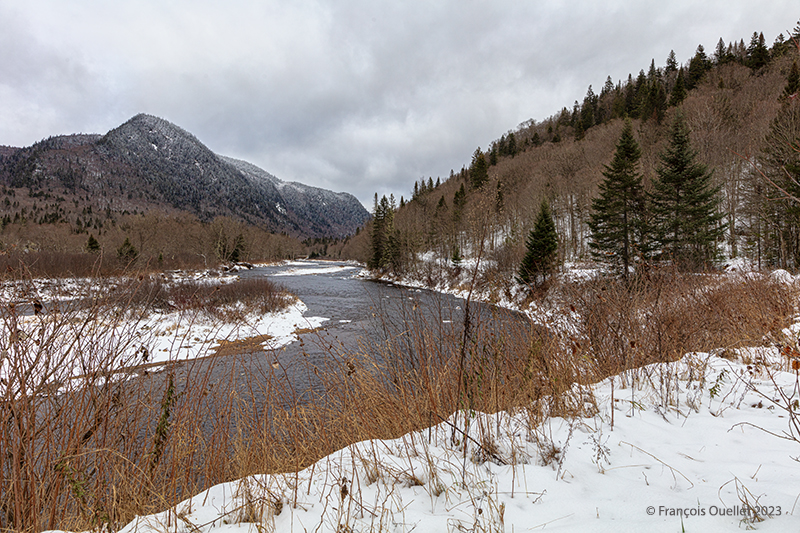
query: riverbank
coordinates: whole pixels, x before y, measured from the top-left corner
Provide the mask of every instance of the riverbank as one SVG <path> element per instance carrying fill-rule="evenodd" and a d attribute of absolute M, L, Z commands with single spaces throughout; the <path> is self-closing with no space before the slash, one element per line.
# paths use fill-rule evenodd
<path fill-rule="evenodd" d="M 212 531 L 413 531 L 417 532 L 550 530 L 555 531 L 728 531 L 735 529 L 786 531 L 797 525 L 800 474 L 793 466 L 799 449 L 797 415 L 791 395 L 797 391 L 797 374 L 778 370 L 785 362 L 776 351 L 739 351 L 725 359 L 709 354 L 689 354 L 679 362 L 651 365 L 613 377 L 579 391 L 572 416 L 554 416 L 532 426 L 528 410 L 492 414 L 457 412 L 440 424 L 390 440 L 368 440 L 351 445 L 296 473 L 252 476 L 212 487 L 156 515 L 137 517 L 121 532 Z"/>
<path fill-rule="evenodd" d="M 87 397 L 85 405 L 115 405 L 105 423 L 127 435 L 133 410 L 141 447 L 121 449 L 122 456 L 143 458 L 132 467 L 103 454 L 95 428 L 80 453 L 57 450 L 46 465 L 61 464 L 54 479 L 67 488 L 53 504 L 74 510 L 58 523 L 62 529 L 186 530 L 369 531 L 514 530 L 536 526 L 568 530 L 650 529 L 670 532 L 701 511 L 677 515 L 677 509 L 706 509 L 698 524 L 713 531 L 728 529 L 734 524 L 784 531 L 797 480 L 789 474 L 784 485 L 775 472 L 788 471 L 797 444 L 793 430 L 797 375 L 786 370 L 794 358 L 796 331 L 787 328 L 796 297 L 791 285 L 758 275 L 746 279 L 666 278 L 632 289 L 595 278 L 557 288 L 558 295 L 538 302 L 547 308 L 545 330 L 490 314 L 458 320 L 418 313 L 414 290 L 396 289 L 400 315 L 380 325 L 380 342 L 342 351 L 333 335 L 302 334 L 298 360 L 290 364 L 283 357 L 255 367 L 261 356 L 219 357 L 196 367 L 171 394 L 169 372 L 159 379 L 162 388 L 133 392 L 104 384 Z M 718 512 L 734 513 L 737 503 L 781 506 L 781 515 L 764 521 Z M 318 392 L 301 403 L 289 377 L 304 372 L 319 382 Z M 317 286 L 320 310 L 353 301 L 351 294 L 331 295 L 324 284 Z M 299 282 L 324 281 L 334 265 L 303 263 L 286 267 L 316 272 Z M 377 292 L 361 312 L 376 313 L 387 295 Z M 112 485 L 104 485 L 92 473 L 102 468 L 114 473 Z M 96 427 L 89 407 L 86 424 L 75 439 Z M 339 274 L 359 287 L 353 267 Z M 226 369 L 221 379 L 207 377 L 219 365 Z M 318 342 L 318 356 L 301 347 Z M 218 413 L 209 427 L 203 413 Z M 746 347 L 726 339 L 749 339 Z"/>

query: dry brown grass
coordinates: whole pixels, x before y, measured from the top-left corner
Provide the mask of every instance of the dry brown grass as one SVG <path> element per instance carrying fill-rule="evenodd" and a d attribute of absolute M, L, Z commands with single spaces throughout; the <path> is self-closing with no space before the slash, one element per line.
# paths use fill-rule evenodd
<path fill-rule="evenodd" d="M 0 254 L 0 276 L 9 279 L 18 279 L 28 277 L 40 277 L 55 278 L 78 277 L 115 276 L 125 274 L 131 265 L 114 257 L 103 256 L 99 254 L 45 251 L 15 252 Z M 138 271 L 151 273 L 172 270 L 203 269 L 217 266 L 217 261 L 209 266 L 201 255 L 185 253 L 169 255 L 160 261 L 155 260 L 148 262 L 140 259 L 136 266 Z"/>
<path fill-rule="evenodd" d="M 267 279 L 253 278 L 215 283 L 188 280 L 170 281 L 159 275 L 139 274 L 131 277 L 126 277 L 113 285 L 113 290 L 121 295 L 120 299 L 127 306 L 151 310 L 188 311 L 201 311 L 209 316 L 230 321 L 242 320 L 248 313 L 257 312 L 263 314 L 282 309 L 295 298 L 278 285 Z"/>
<path fill-rule="evenodd" d="M 126 318 L 110 319 L 100 306 L 33 321 L 33 332 L 52 319 L 43 337 L 13 335 L 21 321 L 10 308 L 2 309 L 1 348 L 10 362 L 0 398 L 0 450 L 0 530 L 117 528 L 135 516 L 159 511 L 213 484 L 260 472 L 294 472 L 349 444 L 369 438 L 389 438 L 436 424 L 457 411 L 525 410 L 534 429 L 546 415 L 575 416 L 592 407 L 579 387 L 614 372 L 651 362 L 675 359 L 687 351 L 762 342 L 764 334 L 779 329 L 793 311 L 790 289 L 761 278 L 726 279 L 662 274 L 627 285 L 610 279 L 552 288 L 552 327 L 547 329 L 500 314 L 472 314 L 465 334 L 464 324 L 443 325 L 410 308 L 398 323 L 378 322 L 382 340 L 352 351 L 329 345 L 326 363 L 316 366 L 306 361 L 291 369 L 279 364 L 248 371 L 233 358 L 218 358 L 149 378 L 118 383 L 104 378 L 103 370 L 119 362 L 130 345 Z M 70 380 L 58 361 L 64 350 L 87 369 L 81 380 Z M 291 387 L 290 372 L 306 372 L 317 383 L 312 397 Z M 491 427 L 479 444 L 487 455 L 492 453 Z M 62 345 L 77 329 L 85 338 L 72 347 Z M 104 328 L 89 328 L 87 318 L 106 321 Z M 61 394 L 51 394 L 54 380 L 62 384 Z M 221 379 L 214 365 L 226 368 Z"/>
<path fill-rule="evenodd" d="M 616 374 L 626 369 L 656 362 L 676 360 L 688 352 L 764 344 L 766 334 L 776 339 L 795 311 L 794 290 L 760 275 L 711 275 L 683 274 L 669 271 L 655 273 L 626 283 L 617 279 L 601 279 L 568 287 L 565 291 L 570 306 L 574 307 L 581 318 L 580 333 L 572 338 L 573 349 L 590 354 L 601 375 Z"/>

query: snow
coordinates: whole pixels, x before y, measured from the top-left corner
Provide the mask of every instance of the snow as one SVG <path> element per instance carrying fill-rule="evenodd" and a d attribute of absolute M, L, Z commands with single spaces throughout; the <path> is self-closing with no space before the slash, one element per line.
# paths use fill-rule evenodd
<path fill-rule="evenodd" d="M 573 404 L 583 413 L 573 418 L 551 417 L 532 427 L 527 413 L 455 413 L 447 422 L 391 440 L 365 440 L 334 453 L 297 474 L 257 475 L 217 485 L 159 514 L 135 518 L 122 532 L 188 531 L 201 532 L 250 531 L 387 531 L 398 532 L 487 531 L 727 531 L 738 529 L 765 531 L 796 531 L 800 480 L 797 422 L 798 375 L 777 369 L 784 364 L 776 349 L 740 351 L 735 361 L 708 354 L 688 354 L 679 362 L 650 365 L 573 391 Z"/>
<path fill-rule="evenodd" d="M 266 349 L 277 349 L 297 340 L 297 330 L 312 330 L 320 327 L 328 318 L 303 316 L 308 308 L 301 301 L 297 301 L 282 311 L 263 315 L 253 314 L 242 323 L 237 324 L 227 323 L 220 325 L 215 321 L 199 316 L 194 319 L 187 319 L 185 315 L 174 313 L 163 315 L 152 315 L 140 326 L 140 331 L 148 333 L 143 336 L 143 344 L 147 344 L 150 356 L 147 362 L 152 363 L 191 359 L 204 356 L 219 342 L 267 335 L 271 337 L 263 343 Z"/>
<path fill-rule="evenodd" d="M 125 344 L 114 365 L 118 370 L 146 363 L 151 371 L 160 363 L 164 364 L 207 356 L 224 343 L 247 338 L 257 338 L 264 349 L 278 349 L 298 339 L 300 332 L 317 329 L 330 318 L 305 315 L 307 307 L 301 300 L 295 300 L 281 311 L 263 314 L 256 312 L 247 313 L 242 321 L 235 322 L 225 321 L 209 316 L 201 311 L 152 312 L 144 316 L 116 317 L 100 317 L 90 335 L 78 328 L 67 327 L 59 314 L 48 312 L 54 302 L 90 297 L 101 289 L 95 281 L 87 279 L 70 279 L 58 280 L 37 279 L 14 283 L 4 283 L 0 289 L 0 298 L 13 302 L 23 296 L 27 299 L 39 299 L 44 303 L 45 313 L 39 316 L 19 314 L 13 318 L 20 337 L 38 345 L 46 338 L 55 358 L 59 363 L 58 380 L 87 373 L 87 365 L 106 364 L 102 361 L 91 361 L 71 355 L 82 343 L 90 345 Z M 199 283 L 218 284 L 235 282 L 238 276 L 210 276 L 208 272 L 181 273 L 174 273 L 173 281 L 192 280 Z M 9 371 L 11 361 L 0 351 L 0 381 Z M 113 290 L 123 279 L 104 281 L 103 290 Z M 125 372 L 114 379 L 127 379 L 136 375 Z"/>
<path fill-rule="evenodd" d="M 796 531 L 800 528 L 800 382 L 787 357 L 774 346 L 687 354 L 678 362 L 651 364 L 592 384 L 575 386 L 564 402 L 572 409 L 537 418 L 531 408 L 513 412 L 480 413 L 473 410 L 452 414 L 446 422 L 390 440 L 369 440 L 353 444 L 322 459 L 299 473 L 261 474 L 214 486 L 158 514 L 136 517 L 121 532 L 203 532 L 254 531 L 305 532 L 357 531 L 415 532 L 504 531 Z M 252 331 L 273 334 L 273 342 L 290 342 L 300 321 L 312 326 L 325 319 L 304 317 L 302 302 L 281 314 L 243 326 L 246 331 L 219 331 L 228 335 L 249 334 Z M 167 348 L 167 337 L 219 336 L 172 319 L 160 321 L 164 328 L 181 334 L 166 337 L 156 350 Z M 343 267 L 298 268 L 305 263 L 288 264 L 292 276 L 334 272 Z M 800 322 L 785 331 L 787 337 L 797 338 Z M 774 276 L 785 283 L 794 283 L 792 275 L 777 273 Z M 176 353 L 174 343 L 168 347 L 171 355 Z"/>
<path fill-rule="evenodd" d="M 351 270 L 358 270 L 359 267 L 351 265 L 322 266 L 315 268 L 308 268 L 308 262 L 297 261 L 287 262 L 288 266 L 296 266 L 299 268 L 291 268 L 271 275 L 274 276 L 292 276 L 311 275 L 336 273 Z"/>
<path fill-rule="evenodd" d="M 757 262 L 756 264 L 751 260 L 747 258 L 741 257 L 733 258 L 726 261 L 724 266 L 724 270 L 728 272 L 748 272 L 758 270 Z"/>
<path fill-rule="evenodd" d="M 793 285 L 797 279 L 785 270 L 779 269 L 770 273 L 770 278 L 774 281 L 788 285 Z"/>

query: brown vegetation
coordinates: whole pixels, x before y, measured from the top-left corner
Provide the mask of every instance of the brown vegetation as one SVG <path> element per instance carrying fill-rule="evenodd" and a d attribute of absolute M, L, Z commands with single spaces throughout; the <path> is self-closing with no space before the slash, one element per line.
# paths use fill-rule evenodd
<path fill-rule="evenodd" d="M 115 291 L 114 301 L 101 301 L 90 309 L 40 317 L 24 323 L 11 307 L 2 309 L 4 380 L 0 404 L 3 414 L 0 435 L 0 528 L 17 530 L 117 528 L 135 516 L 159 511 L 215 483 L 263 472 L 293 472 L 346 445 L 368 438 L 389 438 L 435 424 L 459 409 L 484 411 L 525 410 L 533 430 L 546 415 L 572 416 L 582 413 L 592 402 L 581 387 L 608 375 L 651 362 L 677 359 L 687 351 L 760 344 L 767 333 L 777 339 L 792 309 L 793 290 L 758 276 L 734 278 L 657 273 L 631 284 L 602 280 L 554 286 L 542 303 L 549 318 L 545 328 L 524 321 L 474 315 L 467 325 L 432 323 L 410 308 L 403 324 L 376 323 L 388 341 L 367 344 L 355 352 L 328 345 L 327 360 L 318 366 L 305 361 L 284 361 L 275 353 L 264 366 L 245 367 L 234 358 L 215 358 L 127 381 L 108 379 L 108 370 L 124 359 L 136 327 L 128 312 L 107 313 L 108 305 L 130 305 L 138 299 L 128 291 Z M 303 391 L 293 390 L 288 374 L 305 373 L 316 383 L 313 401 L 300 401 Z M 76 358 L 86 371 L 75 380 L 59 365 L 60 357 Z M 67 346 L 77 327 L 83 336 L 79 344 Z M 129 287 L 151 293 L 147 284 Z M 11 335 L 19 329 L 31 334 Z"/>
<path fill-rule="evenodd" d="M 9 224 L 0 232 L 0 274 L 42 277 L 85 277 L 95 275 L 114 275 L 133 268 L 150 271 L 212 268 L 232 260 L 243 261 L 275 261 L 303 256 L 306 248 L 295 238 L 269 233 L 256 227 L 223 216 L 210 223 L 203 223 L 189 215 L 169 215 L 150 212 L 146 214 L 122 216 L 118 223 L 108 224 L 97 233 L 77 232 L 70 224 Z M 120 250 L 127 238 L 134 253 L 121 254 Z M 86 246 L 91 236 L 96 242 L 96 250 Z"/>
<path fill-rule="evenodd" d="M 497 163 L 489 167 L 489 180 L 479 188 L 471 187 L 468 169 L 453 173 L 438 186 L 422 188 L 393 215 L 401 250 L 400 273 L 409 274 L 422 267 L 416 259 L 421 252 L 432 251 L 446 262 L 456 249 L 464 256 L 475 257 L 481 248 L 485 257 L 497 260 L 497 278 L 510 283 L 524 253 L 525 237 L 532 227 L 542 199 L 549 201 L 559 236 L 559 252 L 561 261 L 588 261 L 590 232 L 587 225 L 605 165 L 610 162 L 624 122 L 619 117 L 599 123 L 577 135 L 570 123 L 570 113 L 565 111 L 541 122 L 530 121 L 514 131 L 518 150 L 515 154 L 497 157 Z M 772 161 L 762 156 L 769 147 L 768 134 L 780 116 L 795 117 L 800 102 L 780 99 L 797 52 L 792 49 L 777 57 L 767 66 L 757 70 L 733 60 L 712 67 L 678 107 L 667 108 L 661 121 L 651 117 L 634 118 L 634 135 L 642 151 L 640 166 L 645 190 L 650 190 L 674 114 L 680 110 L 690 127 L 692 147 L 698 152 L 696 160 L 714 171 L 712 185 L 721 187 L 721 208 L 726 226 L 724 247 L 729 257 L 747 256 L 760 265 L 795 269 L 792 250 L 797 244 L 785 234 L 787 223 L 775 190 L 753 168 L 744 156 L 755 156 L 762 170 L 768 167 L 783 175 L 779 167 L 786 161 Z M 366 262 L 369 257 L 370 225 L 344 249 L 344 254 Z M 600 107 L 611 105 L 620 89 L 614 89 L 600 97 Z M 800 131 L 792 121 L 786 136 L 796 140 Z M 459 206 L 458 191 L 463 186 L 467 194 Z M 674 74 L 664 76 L 667 86 L 674 82 Z M 554 142 L 554 131 L 559 133 L 559 142 Z M 497 140 L 485 152 L 495 150 Z"/>

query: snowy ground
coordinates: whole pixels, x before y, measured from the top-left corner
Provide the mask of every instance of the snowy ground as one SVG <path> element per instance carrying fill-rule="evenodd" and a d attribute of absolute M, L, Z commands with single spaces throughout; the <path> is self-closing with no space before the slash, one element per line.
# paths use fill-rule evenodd
<path fill-rule="evenodd" d="M 322 261 L 288 261 L 282 264 L 288 268 L 272 275 L 277 276 L 292 276 L 305 275 L 328 274 L 352 270 L 359 270 L 362 268 L 356 264 L 341 264 L 339 263 L 328 266 L 316 266 L 316 268 L 310 268 L 309 265 L 320 265 L 325 263 Z"/>
<path fill-rule="evenodd" d="M 789 361 L 775 348 L 753 348 L 708 354 L 688 354 L 679 362 L 650 365 L 573 392 L 571 417 L 554 416 L 532 423 L 529 413 L 456 413 L 446 423 L 392 440 L 359 442 L 332 454 L 299 473 L 253 476 L 213 487 L 161 513 L 137 518 L 122 530 L 128 532 L 211 532 L 238 531 L 317 532 L 596 531 L 800 531 L 800 394 L 797 371 L 789 370 Z M 255 332 L 268 331 L 275 339 L 290 338 L 298 320 L 313 326 L 300 307 L 265 322 L 247 325 Z M 211 332 L 177 324 L 185 338 L 211 336 Z M 786 333 L 795 339 L 800 327 Z"/>
<path fill-rule="evenodd" d="M 365 441 L 340 450 L 297 474 L 253 476 L 211 488 L 160 514 L 137 518 L 122 530 L 127 532 L 332 531 L 442 532 L 447 531 L 723 531 L 753 529 L 761 531 L 797 531 L 800 527 L 800 444 L 797 431 L 797 374 L 775 369 L 783 364 L 777 351 L 739 352 L 737 362 L 707 354 L 690 354 L 677 363 L 652 365 L 576 392 L 584 415 L 569 419 L 553 417 L 531 428 L 525 413 L 469 414 L 468 431 L 472 440 L 463 439 L 464 413 L 456 414 L 446 423 L 390 441 Z"/>
<path fill-rule="evenodd" d="M 0 289 L 0 299 L 9 302 L 40 300 L 44 304 L 46 312 L 40 315 L 22 314 L 4 317 L 4 328 L 14 328 L 24 343 L 4 342 L 0 354 L 0 378 L 7 374 L 12 363 L 9 352 L 13 343 L 19 353 L 17 357 L 33 357 L 47 346 L 48 359 L 59 367 L 52 375 L 52 381 L 63 383 L 66 378 L 87 374 L 95 364 L 107 371 L 108 359 L 89 361 L 71 354 L 118 351 L 110 365 L 119 370 L 144 365 L 151 371 L 156 365 L 212 355 L 225 343 L 253 339 L 248 348 L 277 349 L 298 339 L 298 333 L 319 328 L 329 318 L 305 316 L 307 308 L 301 300 L 295 300 L 282 311 L 264 314 L 253 312 L 246 315 L 245 319 L 234 323 L 211 317 L 202 311 L 158 312 L 126 319 L 115 316 L 96 317 L 88 331 L 82 324 L 83 311 L 69 312 L 70 320 L 52 310 L 57 302 L 90 297 L 99 290 L 110 290 L 122 280 L 104 281 L 108 285 L 100 288 L 93 279 L 38 280 L 4 284 Z M 192 281 L 213 284 L 236 282 L 236 275 L 214 276 L 201 272 L 174 274 L 171 282 Z M 125 379 L 134 375 L 127 372 L 116 377 Z M 297 275 L 313 272 L 296 272 Z"/>
<path fill-rule="evenodd" d="M 239 339 L 260 337 L 264 339 L 263 346 L 267 349 L 276 349 L 297 340 L 297 331 L 318 329 L 328 319 L 323 317 L 305 317 L 306 306 L 299 299 L 282 311 L 263 315 L 253 314 L 240 324 L 224 323 L 202 317 L 188 318 L 185 314 L 173 313 L 162 315 L 152 315 L 141 325 L 142 343 L 148 346 L 149 354 L 148 362 L 152 363 L 191 359 L 208 355 L 220 343 L 231 342 Z"/>

